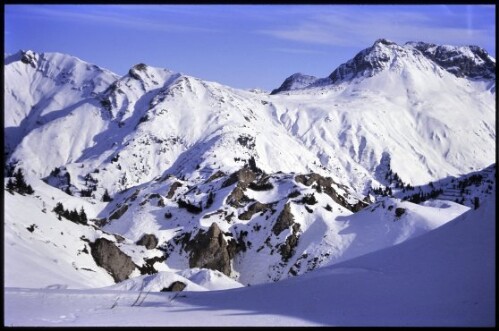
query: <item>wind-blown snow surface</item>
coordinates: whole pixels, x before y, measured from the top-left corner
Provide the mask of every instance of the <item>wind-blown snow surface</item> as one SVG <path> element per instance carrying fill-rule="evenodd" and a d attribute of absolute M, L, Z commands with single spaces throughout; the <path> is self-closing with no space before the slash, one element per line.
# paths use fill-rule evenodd
<path fill-rule="evenodd" d="M 489 196 L 477 210 L 471 210 L 437 229 L 401 244 L 328 267 L 319 269 L 302 276 L 276 283 L 224 291 L 206 292 L 156 293 L 121 291 L 5 288 L 5 325 L 22 326 L 32 325 L 59 326 L 147 325 L 176 326 L 183 325 L 214 326 L 275 325 L 391 326 L 495 326 L 495 194 Z"/>

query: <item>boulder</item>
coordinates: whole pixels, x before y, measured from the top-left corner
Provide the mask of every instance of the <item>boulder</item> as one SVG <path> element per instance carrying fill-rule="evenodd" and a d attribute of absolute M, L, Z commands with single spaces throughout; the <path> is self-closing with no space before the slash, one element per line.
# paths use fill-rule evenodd
<path fill-rule="evenodd" d="M 141 245 L 146 247 L 149 250 L 156 248 L 158 244 L 158 240 L 156 236 L 153 234 L 144 234 L 136 243 L 137 245 Z"/>
<path fill-rule="evenodd" d="M 206 268 L 219 271 L 230 277 L 231 272 L 230 257 L 229 255 L 227 242 L 225 240 L 222 232 L 216 223 L 212 223 L 207 232 L 199 231 L 195 238 L 186 245 L 186 250 L 190 251 L 189 266 L 191 268 Z"/>
<path fill-rule="evenodd" d="M 128 277 L 136 267 L 131 258 L 120 250 L 113 242 L 104 238 L 100 238 L 90 244 L 91 250 L 91 254 L 97 265 L 107 270 L 116 282 L 120 282 L 128 278 Z"/>
<path fill-rule="evenodd" d="M 187 285 L 182 282 L 178 281 L 174 281 L 168 288 L 164 288 L 160 291 L 163 292 L 176 292 L 184 290 L 186 286 Z"/>

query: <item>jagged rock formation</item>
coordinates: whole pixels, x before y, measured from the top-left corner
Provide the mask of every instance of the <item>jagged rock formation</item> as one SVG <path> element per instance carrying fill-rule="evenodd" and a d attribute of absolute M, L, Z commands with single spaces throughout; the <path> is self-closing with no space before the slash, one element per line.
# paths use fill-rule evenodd
<path fill-rule="evenodd" d="M 227 243 L 220 229 L 216 223 L 213 223 L 207 231 L 199 231 L 192 241 L 187 244 L 186 250 L 190 252 L 189 267 L 194 268 L 194 267 L 207 268 L 220 271 L 226 275 L 230 276 L 231 272 L 231 266 L 229 254 L 227 247 Z"/>
<path fill-rule="evenodd" d="M 272 231 L 275 235 L 279 235 L 280 233 L 294 224 L 294 217 L 290 209 L 290 203 L 287 203 L 278 217 L 277 220 L 272 229 Z"/>

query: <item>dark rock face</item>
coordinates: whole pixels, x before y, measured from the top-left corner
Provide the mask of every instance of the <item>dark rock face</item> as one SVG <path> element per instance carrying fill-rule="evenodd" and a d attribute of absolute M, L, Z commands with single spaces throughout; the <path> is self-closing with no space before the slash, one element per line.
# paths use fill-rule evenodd
<path fill-rule="evenodd" d="M 295 177 L 295 181 L 304 185 L 309 186 L 316 183 L 316 191 L 325 193 L 333 199 L 337 203 L 348 209 L 353 212 L 356 212 L 362 209 L 368 205 L 367 202 L 359 201 L 353 205 L 347 202 L 346 198 L 340 195 L 336 191 L 332 186 L 333 183 L 337 185 L 331 177 L 324 177 L 320 175 L 315 173 L 304 175 L 298 175 Z"/>
<path fill-rule="evenodd" d="M 259 212 L 266 210 L 272 206 L 268 204 L 263 204 L 257 201 L 248 207 L 248 210 L 239 215 L 238 218 L 241 220 L 250 220 L 253 215 Z"/>
<path fill-rule="evenodd" d="M 243 189 L 247 188 L 252 181 L 256 178 L 256 174 L 250 169 L 246 168 L 243 168 L 238 171 L 230 175 L 228 179 L 222 184 L 221 188 L 224 188 L 229 186 L 237 182 Z"/>
<path fill-rule="evenodd" d="M 249 200 L 244 194 L 244 190 L 248 188 L 251 183 L 255 180 L 257 176 L 255 172 L 250 169 L 245 167 L 234 173 L 222 184 L 221 188 L 227 187 L 235 183 L 237 183 L 235 188 L 227 198 L 227 203 L 234 207 L 241 207 L 241 203 L 249 201 Z"/>
<path fill-rule="evenodd" d="M 279 247 L 280 253 L 284 262 L 286 262 L 294 255 L 295 249 L 295 248 L 298 244 L 299 236 L 298 237 L 298 232 L 300 228 L 300 224 L 296 223 L 293 226 L 293 233 L 289 236 L 286 239 L 285 243 L 283 244 Z"/>
<path fill-rule="evenodd" d="M 272 229 L 272 232 L 276 235 L 278 235 L 283 231 L 293 224 L 294 224 L 294 217 L 290 209 L 290 203 L 287 203 L 278 217 L 276 222 Z"/>
<path fill-rule="evenodd" d="M 317 81 L 317 77 L 303 74 L 299 73 L 295 73 L 287 78 L 285 80 L 279 88 L 275 89 L 270 93 L 271 95 L 276 94 L 281 92 L 304 88 Z"/>
<path fill-rule="evenodd" d="M 210 182 L 214 180 L 225 176 L 225 173 L 219 170 L 216 172 L 208 178 L 206 182 Z"/>
<path fill-rule="evenodd" d="M 346 79 L 351 79 L 358 76 L 371 76 L 387 67 L 387 65 L 390 60 L 390 56 L 381 50 L 382 47 L 389 46 L 396 46 L 396 44 L 385 39 L 378 39 L 372 46 L 359 52 L 354 58 L 343 64 L 342 64 L 330 74 L 329 78 L 332 84 L 339 82 Z"/>
<path fill-rule="evenodd" d="M 36 68 L 36 59 L 34 54 L 30 52 L 22 52 L 21 61 L 26 64 L 30 64 L 33 68 Z"/>
<path fill-rule="evenodd" d="M 118 219 L 128 210 L 128 205 L 126 204 L 124 204 L 113 212 L 109 218 L 109 220 Z"/>
<path fill-rule="evenodd" d="M 196 267 L 217 270 L 229 276 L 231 272 L 230 258 L 228 250 L 228 246 L 223 236 L 223 234 L 216 223 L 212 223 L 207 232 L 201 231 L 195 236 L 194 240 L 190 241 L 186 246 L 186 250 L 191 252 L 189 260 L 189 267 L 192 268 Z"/>
<path fill-rule="evenodd" d="M 144 259 L 144 263 L 143 265 L 138 267 L 139 271 L 140 271 L 141 275 L 150 274 L 156 274 L 158 271 L 154 268 L 154 264 L 157 262 L 164 262 L 167 258 L 166 254 L 162 256 L 159 256 L 147 259 Z"/>
<path fill-rule="evenodd" d="M 184 290 L 186 286 L 187 285 L 182 282 L 178 281 L 174 281 L 168 288 L 164 288 L 160 291 L 163 292 L 178 292 Z"/>
<path fill-rule="evenodd" d="M 153 234 L 144 234 L 139 240 L 139 241 L 135 244 L 144 246 L 149 250 L 156 248 L 158 244 L 158 240 L 156 236 Z"/>
<path fill-rule="evenodd" d="M 444 69 L 458 77 L 475 78 L 495 79 L 495 62 L 491 60 L 487 52 L 483 49 L 477 46 L 458 47 L 450 46 L 438 46 L 434 44 L 419 42 L 418 43 L 410 42 L 406 44 L 409 44 L 420 51 L 424 56 L 438 64 Z"/>
<path fill-rule="evenodd" d="M 136 267 L 131 258 L 120 250 L 114 243 L 104 238 L 99 238 L 94 243 L 90 243 L 91 250 L 91 254 L 97 265 L 107 270 L 116 282 L 120 282 L 128 278 L 128 277 Z"/>
<path fill-rule="evenodd" d="M 182 186 L 182 183 L 178 182 L 174 182 L 171 186 L 168 193 L 166 197 L 169 199 L 170 199 L 174 196 L 176 189 Z"/>

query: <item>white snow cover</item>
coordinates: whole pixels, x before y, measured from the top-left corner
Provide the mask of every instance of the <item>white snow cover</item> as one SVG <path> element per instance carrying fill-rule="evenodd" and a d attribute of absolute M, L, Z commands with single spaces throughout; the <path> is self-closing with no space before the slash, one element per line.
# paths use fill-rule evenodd
<path fill-rule="evenodd" d="M 482 208 L 471 210 L 452 221 L 433 231 L 398 245 L 331 266 L 319 269 L 302 276 L 276 283 L 223 291 L 171 293 L 141 293 L 145 298 L 140 306 L 132 306 L 138 296 L 137 292 L 119 291 L 5 288 L 5 325 L 16 326 L 42 325 L 47 326 L 103 326 L 107 325 L 130 326 L 256 326 L 260 325 L 277 326 L 319 325 L 348 326 L 495 326 L 495 193 L 483 202 Z"/>
<path fill-rule="evenodd" d="M 4 56 L 5 84 L 5 141 L 6 163 L 21 168 L 36 193 L 27 196 L 4 190 L 5 325 L 20 326 L 284 326 L 307 325 L 353 326 L 492 326 L 495 322 L 495 164 L 496 131 L 495 79 L 457 77 L 420 53 L 412 42 L 402 46 L 380 39 L 372 47 L 358 53 L 376 69 L 360 71 L 336 81 L 300 75 L 288 91 L 273 95 L 255 90 L 240 90 L 144 64 L 135 65 L 122 77 L 66 54 L 27 51 Z M 193 236 L 216 223 L 226 241 L 236 240 L 245 245 L 230 261 L 230 277 L 219 271 L 193 267 L 182 235 Z M 89 244 L 100 237 L 110 240 L 137 265 L 125 281 L 115 284 L 113 277 L 93 260 Z M 240 183 L 222 187 L 229 176 L 246 165 L 250 157 L 263 172 L 270 189 L 247 188 L 242 191 L 249 202 L 239 206 L 227 202 Z M 391 186 L 395 193 L 390 197 L 374 197 L 370 188 L 390 185 L 385 176 L 389 168 L 414 189 Z M 66 209 L 84 209 L 90 222 L 84 225 L 58 218 L 52 209 L 61 201 Z M 296 175 L 313 173 L 332 179 L 331 192 L 300 182 Z M 291 224 L 277 234 L 272 230 L 286 204 L 292 216 Z M 432 192 L 434 188 L 443 190 L 437 197 L 418 204 L 407 201 L 411 194 Z M 70 176 L 72 196 L 65 193 L 62 179 L 52 176 L 55 168 Z M 136 243 L 145 234 L 154 234 L 159 243 L 151 250 Z M 476 57 L 469 47 L 441 46 L 467 59 Z M 198 215 L 179 207 L 179 197 L 203 208 Z M 256 202 L 269 205 L 248 218 L 239 217 Z M 298 242 L 286 259 L 281 249 L 294 234 Z M 184 292 L 160 292 L 178 280 L 186 285 Z M 93 197 L 80 197 L 80 190 L 88 189 L 89 175 Z M 354 213 L 352 205 L 368 200 L 370 205 Z M 152 276 L 142 269 L 154 257 Z M 317 203 L 304 203 L 303 197 L 313 193 Z M 108 203 L 100 200 L 106 190 L 114 199 Z M 114 219 L 110 216 L 124 206 L 127 211 Z M 171 198 L 166 197 L 172 188 L 179 184 Z M 207 197 L 214 193 L 213 202 L 208 206 Z"/>
<path fill-rule="evenodd" d="M 457 77 L 441 68 L 412 47 L 377 43 L 367 57 L 388 56 L 390 60 L 372 77 L 358 77 L 335 84 L 295 90 L 283 94 L 271 95 L 241 90 L 148 66 L 130 69 L 134 76 L 127 75 L 117 79 L 115 75 L 69 56 L 58 54 L 36 54 L 50 74 L 46 78 L 39 70 L 19 61 L 5 63 L 6 90 L 6 134 L 8 145 L 14 148 L 22 131 L 24 137 L 17 148 L 9 153 L 9 161 L 19 161 L 30 175 L 45 177 L 56 167 L 66 166 L 74 179 L 96 169 L 108 171 L 99 182 L 112 193 L 152 180 L 166 171 L 179 175 L 193 175 L 197 166 L 202 167 L 203 177 L 216 170 L 231 172 L 241 167 L 234 159 L 254 156 L 259 167 L 269 173 L 278 171 L 304 173 L 311 171 L 332 176 L 364 195 L 370 184 L 380 180 L 374 175 L 384 152 L 390 156 L 392 169 L 407 183 L 418 185 L 450 175 L 456 176 L 486 167 L 495 161 L 495 90 L 491 80 L 470 80 Z M 254 138 L 254 147 L 250 148 L 241 145 L 237 139 L 243 134 Z M 92 91 L 72 89 L 87 81 L 92 82 Z M 62 80 L 58 77 L 68 70 L 73 78 Z M 52 104 L 43 104 L 38 100 L 48 95 Z M 113 165 L 109 160 L 114 157 L 120 157 Z M 26 90 L 27 84 L 37 91 Z M 78 181 L 75 186 L 81 189 L 82 183 Z"/>

